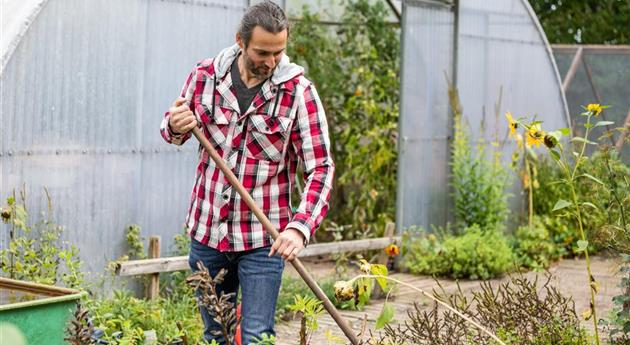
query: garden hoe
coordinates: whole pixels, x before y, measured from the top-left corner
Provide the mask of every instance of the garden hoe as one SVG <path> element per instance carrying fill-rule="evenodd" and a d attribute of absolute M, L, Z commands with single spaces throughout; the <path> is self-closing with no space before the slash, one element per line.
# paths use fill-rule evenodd
<path fill-rule="evenodd" d="M 193 132 L 194 136 L 196 137 L 212 159 L 227 178 L 229 182 L 236 190 L 264 227 L 267 232 L 275 240 L 279 235 L 278 231 L 258 206 L 233 173 L 227 166 L 223 160 L 212 146 L 199 127 L 194 127 Z M 322 303 L 327 311 L 332 317 L 353 345 L 359 345 L 359 340 L 342 316 L 315 281 L 307 271 L 299 259 L 296 257 L 290 262 L 297 272 Z"/>

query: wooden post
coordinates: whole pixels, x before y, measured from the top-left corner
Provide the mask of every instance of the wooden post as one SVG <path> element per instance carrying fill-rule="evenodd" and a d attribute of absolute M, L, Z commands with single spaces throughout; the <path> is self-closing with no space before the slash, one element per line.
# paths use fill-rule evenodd
<path fill-rule="evenodd" d="M 150 300 L 157 298 L 159 295 L 159 273 L 154 273 L 150 276 L 147 294 L 147 298 Z M 160 236 L 151 236 L 149 239 L 149 251 L 148 256 L 152 259 L 160 257 Z"/>
<path fill-rule="evenodd" d="M 619 137 L 615 146 L 618 153 L 619 152 L 620 153 L 626 137 L 627 136 L 629 131 L 630 131 L 630 109 L 629 109 L 626 117 L 625 122 L 623 125 L 623 129 Z"/>
<path fill-rule="evenodd" d="M 576 72 L 582 57 L 583 49 L 582 47 L 579 47 L 576 52 L 573 59 L 569 69 L 563 81 L 562 86 L 563 91 L 566 92 Z"/>

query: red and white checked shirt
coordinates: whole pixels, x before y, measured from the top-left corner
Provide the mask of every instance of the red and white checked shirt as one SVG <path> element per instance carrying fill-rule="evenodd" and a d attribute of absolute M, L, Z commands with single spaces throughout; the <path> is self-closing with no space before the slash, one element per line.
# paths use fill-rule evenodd
<path fill-rule="evenodd" d="M 323 107 L 313 84 L 304 77 L 302 68 L 289 62 L 288 56 L 283 57 L 271 78 L 264 83 L 247 111 L 240 111 L 229 71 L 233 59 L 238 56 L 239 48 L 235 45 L 224 50 L 217 57 L 199 62 L 185 81 L 181 96 L 189 100 L 190 108 L 202 124 L 203 132 L 275 227 L 280 231 L 290 227 L 300 230 L 307 240 L 313 235 L 327 213 L 335 166 L 331 156 L 327 123 Z M 203 148 L 200 153 L 186 224 L 189 234 L 198 241 L 220 251 L 243 251 L 271 245 L 272 239 Z M 298 209 L 293 214 L 290 195 L 295 182 L 296 170 L 300 160 L 303 164 L 305 186 Z M 161 134 L 166 142 L 180 145 L 190 138 L 190 133 L 178 136 L 171 132 L 168 123 L 170 114 L 166 112 L 161 125 Z"/>

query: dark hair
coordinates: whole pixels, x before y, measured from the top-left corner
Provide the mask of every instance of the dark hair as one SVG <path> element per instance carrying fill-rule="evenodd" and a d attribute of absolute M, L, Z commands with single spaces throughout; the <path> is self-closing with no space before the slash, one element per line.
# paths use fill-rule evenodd
<path fill-rule="evenodd" d="M 252 33 L 256 26 L 260 26 L 265 30 L 272 33 L 279 33 L 286 29 L 288 35 L 289 27 L 289 22 L 284 12 L 281 7 L 270 1 L 266 0 L 248 8 L 245 13 L 240 23 L 238 31 L 245 46 L 248 46 L 251 39 Z"/>

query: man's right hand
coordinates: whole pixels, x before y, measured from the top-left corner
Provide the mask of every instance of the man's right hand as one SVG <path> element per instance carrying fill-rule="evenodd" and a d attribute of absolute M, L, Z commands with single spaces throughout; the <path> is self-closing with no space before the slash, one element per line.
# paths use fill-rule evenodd
<path fill-rule="evenodd" d="M 179 96 L 173 103 L 169 110 L 170 115 L 169 119 L 169 123 L 170 129 L 173 134 L 178 135 L 184 134 L 188 132 L 197 126 L 197 121 L 195 116 L 186 103 L 186 99 Z"/>

